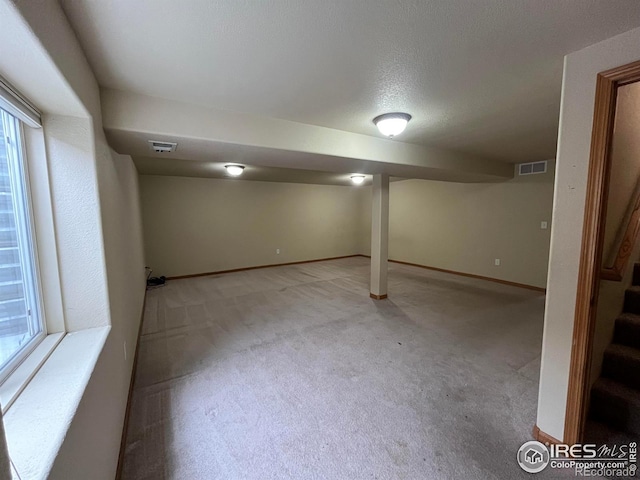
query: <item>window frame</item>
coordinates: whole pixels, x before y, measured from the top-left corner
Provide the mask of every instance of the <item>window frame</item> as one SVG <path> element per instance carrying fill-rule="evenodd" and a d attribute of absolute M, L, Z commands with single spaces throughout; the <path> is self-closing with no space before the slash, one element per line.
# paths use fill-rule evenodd
<path fill-rule="evenodd" d="M 22 182 L 22 196 L 18 200 L 21 204 L 21 209 L 25 217 L 20 219 L 21 226 L 16 225 L 20 244 L 24 243 L 27 248 L 21 250 L 21 262 L 28 261 L 32 267 L 25 272 L 31 287 L 25 288 L 25 296 L 31 309 L 30 322 L 39 323 L 40 331 L 35 335 L 10 358 L 5 365 L 0 367 L 0 387 L 4 383 L 48 335 L 43 300 L 42 282 L 40 272 L 38 251 L 29 168 L 23 120 L 0 107 L 0 120 L 4 126 L 10 125 L 12 135 L 16 137 L 18 141 L 7 143 L 8 156 L 11 149 L 18 167 L 18 180 Z M 21 240 L 21 236 L 27 237 Z"/>

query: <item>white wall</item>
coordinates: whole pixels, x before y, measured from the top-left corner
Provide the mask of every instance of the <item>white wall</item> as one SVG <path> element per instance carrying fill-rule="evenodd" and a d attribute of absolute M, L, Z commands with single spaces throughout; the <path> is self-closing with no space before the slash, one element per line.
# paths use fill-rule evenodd
<path fill-rule="evenodd" d="M 565 60 L 556 172 L 550 257 L 546 304 L 537 422 L 538 427 L 544 432 L 558 439 L 563 438 L 579 264 L 584 213 L 594 105 L 596 77 L 599 72 L 640 59 L 640 29 L 635 29 L 566 56 Z"/>
<path fill-rule="evenodd" d="M 107 293 L 108 302 L 104 308 L 93 311 L 94 315 L 106 315 L 111 331 L 50 473 L 49 479 L 111 479 L 115 476 L 125 413 L 145 289 L 145 276 L 137 172 L 130 157 L 120 155 L 110 150 L 101 128 L 98 109 L 94 114 L 92 131 L 93 151 L 92 162 L 99 203 L 88 215 L 92 222 L 99 222 L 101 238 L 101 252 L 104 257 L 105 276 L 96 276 L 94 283 L 78 285 L 78 279 L 62 279 L 62 285 L 69 284 L 81 293 L 93 289 Z M 82 227 L 74 213 L 76 209 L 58 208 L 55 193 L 53 200 L 57 218 L 74 221 Z M 73 178 L 74 172 L 70 171 L 67 178 Z M 87 200 L 81 197 L 76 200 L 80 203 Z M 85 248 L 83 243 L 75 248 Z M 61 258 L 61 270 L 65 260 Z"/>
<path fill-rule="evenodd" d="M 145 286 L 142 233 L 137 176 L 137 172 L 130 158 L 110 151 L 106 143 L 99 142 L 97 171 L 101 202 L 102 229 L 104 233 L 104 251 L 107 264 L 107 279 L 109 298 L 111 331 L 75 417 L 50 474 L 50 479 L 112 479 L 115 475 L 128 393 L 132 370 Z M 124 352 L 125 347 L 128 352 L 125 359 Z"/>
<path fill-rule="evenodd" d="M 493 278 L 544 288 L 546 283 L 550 230 L 541 230 L 541 221 L 551 222 L 551 212 L 553 192 L 553 162 L 549 162 L 548 173 L 518 177 L 508 182 L 485 184 L 471 184 L 416 180 L 392 182 L 390 189 L 390 223 L 389 258 L 407 262 Z M 493 264 L 496 257 L 502 261 L 500 267 Z"/>
<path fill-rule="evenodd" d="M 256 266 L 309 260 L 359 254 L 362 235 L 360 216 L 360 187 L 300 184 L 160 176 L 140 176 L 141 196 L 147 264 L 154 270 L 154 275 L 177 276 Z"/>
<path fill-rule="evenodd" d="M 48 478 L 81 479 L 113 479 L 115 474 L 135 345 L 145 287 L 145 280 L 136 172 L 130 158 L 110 152 L 102 129 L 99 90 L 93 74 L 59 5 L 55 0 L 43 0 L 37 2 L 2 0 L 0 6 L 4 24 L 0 34 L 9 36 L 6 43 L 16 47 L 0 58 L 0 73 L 37 104 L 44 114 L 44 132 L 51 176 L 51 194 L 66 328 L 72 331 L 95 326 L 111 325 L 110 331 L 75 416 L 69 420 L 69 427 Z M 26 435 L 38 435 L 37 431 L 20 433 Z M 125 359 L 124 342 L 128 345 Z"/>
<path fill-rule="evenodd" d="M 109 303 L 107 290 L 92 287 L 104 282 L 105 268 L 99 195 L 97 190 L 93 127 L 91 119 L 47 114 L 43 118 L 43 127 L 48 161 L 57 249 L 63 300 L 64 322 L 67 331 L 109 325 Z"/>

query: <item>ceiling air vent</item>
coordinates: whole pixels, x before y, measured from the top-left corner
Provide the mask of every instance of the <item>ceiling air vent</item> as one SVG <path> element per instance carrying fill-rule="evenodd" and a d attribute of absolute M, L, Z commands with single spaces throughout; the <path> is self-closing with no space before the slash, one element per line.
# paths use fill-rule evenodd
<path fill-rule="evenodd" d="M 539 161 L 541 162 L 523 163 L 518 165 L 518 174 L 521 175 L 542 174 L 547 172 L 547 161 Z"/>
<path fill-rule="evenodd" d="M 149 145 L 152 150 L 157 153 L 170 153 L 175 151 L 177 147 L 177 143 L 169 142 L 157 141 L 149 140 Z"/>

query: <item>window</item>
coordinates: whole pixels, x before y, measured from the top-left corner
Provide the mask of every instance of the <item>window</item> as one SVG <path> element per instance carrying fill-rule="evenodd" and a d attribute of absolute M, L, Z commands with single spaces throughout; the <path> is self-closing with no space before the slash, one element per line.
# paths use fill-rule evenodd
<path fill-rule="evenodd" d="M 38 279 L 35 256 L 26 168 L 23 152 L 22 134 L 22 121 L 0 108 L 0 384 L 7 376 L 46 334 L 39 301 Z"/>

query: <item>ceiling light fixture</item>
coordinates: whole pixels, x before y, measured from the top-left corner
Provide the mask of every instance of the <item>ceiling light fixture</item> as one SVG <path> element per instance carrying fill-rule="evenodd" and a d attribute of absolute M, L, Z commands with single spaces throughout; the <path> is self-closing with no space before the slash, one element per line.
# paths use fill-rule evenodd
<path fill-rule="evenodd" d="M 373 122 L 382 134 L 391 138 L 403 132 L 406 128 L 407 124 L 412 117 L 409 114 L 396 112 L 397 113 L 388 113 L 380 115 L 374 118 Z"/>
<path fill-rule="evenodd" d="M 228 173 L 233 176 L 238 176 L 242 174 L 245 167 L 240 165 L 225 165 L 225 167 Z"/>
<path fill-rule="evenodd" d="M 357 185 L 359 185 L 363 183 L 365 179 L 365 176 L 363 175 L 352 175 L 351 178 L 352 182 Z"/>

